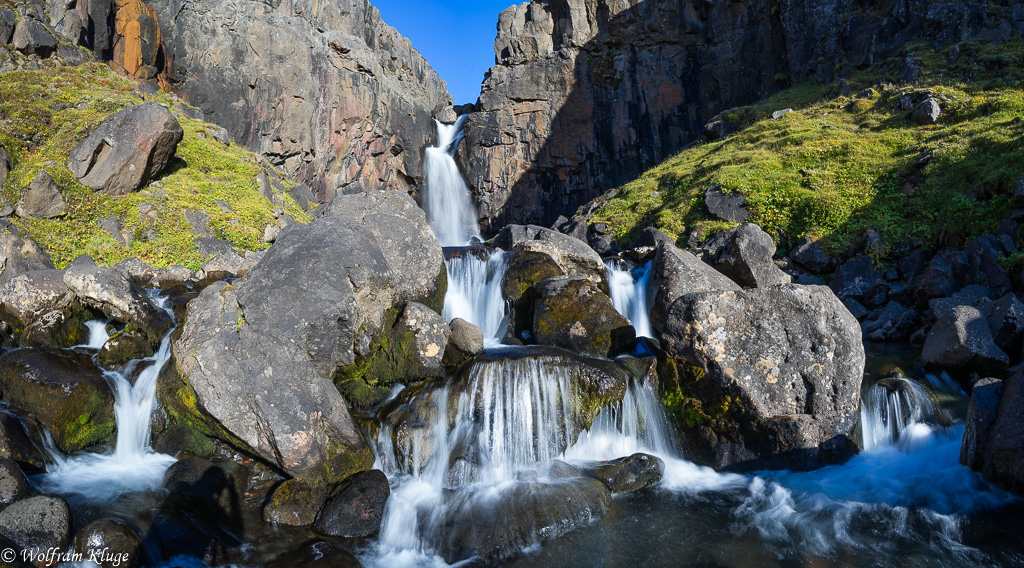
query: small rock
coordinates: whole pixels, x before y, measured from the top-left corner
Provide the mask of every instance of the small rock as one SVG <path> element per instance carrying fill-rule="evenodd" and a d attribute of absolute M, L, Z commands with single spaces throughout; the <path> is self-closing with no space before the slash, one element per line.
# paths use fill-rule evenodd
<path fill-rule="evenodd" d="M 920 68 L 916 66 L 911 58 L 907 57 L 905 60 L 903 65 L 898 74 L 900 81 L 904 83 L 910 83 L 918 79 L 921 73 Z"/>
<path fill-rule="evenodd" d="M 313 528 L 319 533 L 329 536 L 346 537 L 350 538 L 372 536 L 379 531 L 386 503 L 390 495 L 390 488 L 388 480 L 384 473 L 379 470 L 372 470 L 356 474 L 348 479 L 346 484 L 333 495 L 317 516 Z"/>
<path fill-rule="evenodd" d="M 584 472 L 585 474 L 602 482 L 613 494 L 634 492 L 659 482 L 664 474 L 665 464 L 660 458 L 648 454 L 638 453 L 631 456 L 600 463 Z"/>
<path fill-rule="evenodd" d="M 775 111 L 770 115 L 773 120 L 777 120 L 788 114 L 793 112 L 793 108 L 788 108 Z"/>
<path fill-rule="evenodd" d="M 83 555 L 85 559 L 92 560 L 103 568 L 136 568 L 142 565 L 146 558 L 140 537 L 128 526 L 118 521 L 110 519 L 99 519 L 88 524 L 77 533 L 74 539 L 75 552 Z"/>
<path fill-rule="evenodd" d="M 444 364 L 449 365 L 455 365 L 470 358 L 483 351 L 484 347 L 484 339 L 482 330 L 475 325 L 461 318 L 456 318 L 449 323 L 450 333 L 448 344 L 444 356 Z"/>
<path fill-rule="evenodd" d="M 264 506 L 263 517 L 265 522 L 290 526 L 307 526 L 313 524 L 317 516 L 327 499 L 327 491 L 322 483 L 292 478 L 285 481 L 275 489 L 268 503 Z"/>
<path fill-rule="evenodd" d="M 21 218 L 47 219 L 59 216 L 65 212 L 66 204 L 56 183 L 47 172 L 42 171 L 32 181 L 23 196 L 17 207 L 16 212 Z"/>
<path fill-rule="evenodd" d="M 831 263 L 823 248 L 816 242 L 807 237 L 805 237 L 799 240 L 789 256 L 795 264 L 815 274 L 819 274 L 825 271 Z"/>
<path fill-rule="evenodd" d="M 23 17 L 18 23 L 15 28 L 12 41 L 16 49 L 26 55 L 36 55 L 42 58 L 47 58 L 54 52 L 57 46 L 53 37 L 43 24 L 31 18 Z"/>
<path fill-rule="evenodd" d="M 5 505 L 16 502 L 29 496 L 34 492 L 25 475 L 16 462 L 11 459 L 2 459 L 0 462 L 0 505 Z"/>
<path fill-rule="evenodd" d="M 270 243 L 274 243 L 280 234 L 281 230 L 276 224 L 274 225 L 267 225 L 264 230 L 263 238 L 263 242 Z"/>
<path fill-rule="evenodd" d="M 706 190 L 705 197 L 705 205 L 710 215 L 715 218 L 721 220 L 739 223 L 745 223 L 750 214 L 746 204 L 746 198 L 743 194 L 735 193 L 727 194 L 723 192 L 721 186 L 713 185 Z"/>
<path fill-rule="evenodd" d="M 941 114 L 941 108 L 936 100 L 929 98 L 916 105 L 909 114 L 908 118 L 920 125 L 926 125 L 933 124 L 937 121 Z"/>

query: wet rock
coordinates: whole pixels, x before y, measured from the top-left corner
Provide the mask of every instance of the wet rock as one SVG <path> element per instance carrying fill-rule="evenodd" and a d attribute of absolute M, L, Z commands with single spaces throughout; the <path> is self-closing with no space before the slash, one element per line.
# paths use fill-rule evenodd
<path fill-rule="evenodd" d="M 555 460 L 551 465 L 548 472 L 548 475 L 553 478 L 560 479 L 569 479 L 581 477 L 584 473 L 580 468 L 560 460 Z"/>
<path fill-rule="evenodd" d="M 677 248 L 666 235 L 657 245 L 657 250 L 652 265 L 652 273 L 648 293 L 653 299 L 651 307 L 651 321 L 656 329 L 663 331 L 670 306 L 679 298 L 687 294 L 698 292 L 725 290 L 740 290 L 739 286 L 731 280 L 709 266 L 690 253 Z"/>
<path fill-rule="evenodd" d="M 506 270 L 502 283 L 502 289 L 504 298 L 509 301 L 516 301 L 525 296 L 532 286 L 549 277 L 561 276 L 566 273 L 561 269 L 547 253 L 531 251 L 519 251 L 512 254 L 507 263 Z"/>
<path fill-rule="evenodd" d="M 267 564 L 267 568 L 363 568 L 357 558 L 347 551 L 332 543 L 321 541 L 305 545 L 299 549 L 285 554 Z"/>
<path fill-rule="evenodd" d="M 578 478 L 551 484 L 519 483 L 503 491 L 501 495 L 486 499 L 475 499 L 471 492 L 453 492 L 445 497 L 446 516 L 429 537 L 433 547 L 449 564 L 477 556 L 490 563 L 496 563 L 520 554 L 522 550 L 554 539 L 576 528 L 589 525 L 604 515 L 610 504 L 610 495 L 606 487 L 596 479 Z"/>
<path fill-rule="evenodd" d="M 48 57 L 56 50 L 56 43 L 46 26 L 30 17 L 23 17 L 18 22 L 14 30 L 12 41 L 16 49 L 26 55 L 36 55 L 43 59 Z"/>
<path fill-rule="evenodd" d="M 67 503 L 59 497 L 48 495 L 40 495 L 13 503 L 0 512 L 0 534 L 14 542 L 23 553 L 40 558 L 52 549 L 64 551 L 70 543 L 72 526 L 71 511 Z"/>
<path fill-rule="evenodd" d="M 240 499 L 246 484 L 246 475 L 240 466 L 232 462 L 221 462 L 215 463 L 199 457 L 187 457 L 172 464 L 164 474 L 163 485 L 175 500 L 188 510 L 204 515 L 209 521 L 229 523 L 240 517 Z"/>
<path fill-rule="evenodd" d="M 927 335 L 922 351 L 922 361 L 927 368 L 947 370 L 952 373 L 965 372 L 973 372 L 997 374 L 1005 371 L 1009 364 L 1009 358 L 994 342 L 988 323 L 983 315 L 977 308 L 967 305 L 957 305 L 951 309 L 936 311 L 937 320 Z"/>
<path fill-rule="evenodd" d="M 51 176 L 43 170 L 33 180 L 23 194 L 16 209 L 16 214 L 20 217 L 35 219 L 50 219 L 64 214 L 66 205 L 59 188 Z"/>
<path fill-rule="evenodd" d="M 31 472 L 43 471 L 47 462 L 42 452 L 33 441 L 33 436 L 29 434 L 30 426 L 34 432 L 35 427 L 8 413 L 0 411 L 0 458 L 13 460 Z"/>
<path fill-rule="evenodd" d="M 793 262 L 802 268 L 816 274 L 820 274 L 827 270 L 831 262 L 821 245 L 807 237 L 803 237 L 795 246 L 790 255 Z"/>
<path fill-rule="evenodd" d="M 90 358 L 66 351 L 55 351 L 26 349 L 0 354 L 0 389 L 6 402 L 33 415 L 50 432 L 57 447 L 66 453 L 78 451 L 90 445 L 110 440 L 115 430 L 114 400 L 108 384 Z"/>
<path fill-rule="evenodd" d="M 638 453 L 631 456 L 605 462 L 601 462 L 584 471 L 585 474 L 600 481 L 614 494 L 634 492 L 657 483 L 661 480 L 666 465 L 660 458 L 647 454 Z"/>
<path fill-rule="evenodd" d="M 174 155 L 178 144 L 183 139 L 183 130 L 171 112 L 159 104 L 150 102 L 128 108 L 112 115 L 71 151 L 68 167 L 84 186 L 113 195 L 125 195 L 143 186 L 155 178 L 167 167 Z"/>
<path fill-rule="evenodd" d="M 595 357 L 609 357 L 629 350 L 636 335 L 632 324 L 614 308 L 611 299 L 586 278 L 581 276 L 560 276 L 543 280 L 533 288 L 536 294 L 533 313 L 532 336 L 537 343 L 561 347 L 583 355 Z"/>
<path fill-rule="evenodd" d="M 97 360 L 99 364 L 107 368 L 113 368 L 124 365 L 130 361 L 143 358 L 151 355 L 153 351 L 152 346 L 145 336 L 139 333 L 134 333 L 126 331 L 122 331 L 112 335 L 105 343 L 97 354 Z"/>
<path fill-rule="evenodd" d="M 920 125 L 928 125 L 933 124 L 937 121 L 941 114 L 941 109 L 937 101 L 932 98 L 928 98 L 915 106 L 908 115 L 908 119 Z"/>
<path fill-rule="evenodd" d="M 494 246 L 509 251 L 529 251 L 547 254 L 562 271 L 565 275 L 576 275 L 588 277 L 597 282 L 603 281 L 605 269 L 602 259 L 588 244 L 581 240 L 549 229 L 533 225 L 507 225 L 494 239 Z"/>
<path fill-rule="evenodd" d="M 838 268 L 829 282 L 829 286 L 838 297 L 842 299 L 850 298 L 863 299 L 868 290 L 876 280 L 882 277 L 882 273 L 875 269 L 873 259 L 869 256 L 859 256 L 848 261 Z"/>
<path fill-rule="evenodd" d="M 140 537 L 133 529 L 121 522 L 110 519 L 100 519 L 90 523 L 78 531 L 74 538 L 74 548 L 76 553 L 82 554 L 85 559 L 91 560 L 103 568 L 136 568 L 144 564 L 146 557 Z"/>
<path fill-rule="evenodd" d="M 8 459 L 0 459 L 0 505 L 7 505 L 28 497 L 34 492 L 24 473 L 15 461 Z"/>
<path fill-rule="evenodd" d="M 450 331 L 448 324 L 439 314 L 428 307 L 417 302 L 408 302 L 396 323 L 394 332 L 397 338 L 401 339 L 398 349 L 405 354 L 409 361 L 405 368 L 407 377 L 411 379 L 438 376 L 442 370 L 442 362 L 449 339 Z"/>
<path fill-rule="evenodd" d="M 754 224 L 745 224 L 727 231 L 720 236 L 725 245 L 713 254 L 712 265 L 719 271 L 741 286 L 749 288 L 763 287 L 790 283 L 791 277 L 776 266 L 772 259 L 776 249 L 770 236 Z"/>
<path fill-rule="evenodd" d="M 704 202 L 710 216 L 716 219 L 738 223 L 745 223 L 750 214 L 746 204 L 746 196 L 739 193 L 724 193 L 719 185 L 709 186 L 705 193 L 705 198 Z"/>
<path fill-rule="evenodd" d="M 351 405 L 371 406 L 382 401 L 395 377 L 396 363 L 405 360 L 392 341 L 394 320 L 404 304 L 412 300 L 439 309 L 445 290 L 443 256 L 422 211 L 407 193 L 394 191 L 339 196 L 329 206 L 318 208 L 319 216 L 313 223 L 289 229 L 245 277 L 230 284 L 214 282 L 188 305 L 188 315 L 180 336 L 171 343 L 179 371 L 188 381 L 173 388 L 195 391 L 196 408 L 179 408 L 186 415 L 218 425 L 250 450 L 294 477 L 315 478 L 327 475 L 331 483 L 368 468 L 373 461 L 332 378 L 338 381 Z M 179 396 L 168 393 L 160 398 L 165 406 L 180 407 Z"/>
<path fill-rule="evenodd" d="M 461 318 L 455 318 L 449 325 L 451 333 L 444 357 L 444 364 L 449 365 L 457 365 L 469 359 L 483 351 L 484 347 L 484 339 L 482 330 L 475 325 Z"/>
<path fill-rule="evenodd" d="M 662 380 L 672 379 L 684 395 L 702 401 L 702 416 L 686 431 L 694 460 L 718 467 L 746 468 L 780 467 L 810 469 L 845 460 L 856 451 L 851 438 L 858 417 L 859 393 L 865 359 L 859 323 L 827 287 L 791 285 L 741 291 L 695 293 L 673 303 L 661 345 L 668 359 L 661 371 Z"/>
<path fill-rule="evenodd" d="M 289 479 L 280 484 L 274 491 L 268 503 L 264 506 L 263 513 L 264 522 L 292 526 L 307 526 L 313 524 L 317 517 L 318 513 L 325 504 L 327 497 L 326 487 L 321 483 L 297 479 Z"/>
<path fill-rule="evenodd" d="M 991 428 L 997 417 L 1003 385 L 1003 381 L 995 378 L 984 378 L 975 383 L 972 389 L 970 403 L 966 420 L 963 441 L 960 454 L 960 463 L 976 471 L 983 471 L 987 455 L 987 444 Z"/>
<path fill-rule="evenodd" d="M 320 534 L 338 537 L 366 537 L 376 535 L 380 528 L 386 503 L 390 495 L 390 487 L 386 475 L 379 470 L 371 470 L 351 476 L 339 489 L 335 491 L 326 504 L 316 517 L 314 528 Z"/>
<path fill-rule="evenodd" d="M 80 257 L 65 268 L 64 275 L 64 282 L 83 304 L 102 312 L 108 317 L 128 324 L 145 335 L 152 345 L 156 347 L 173 325 L 172 319 L 166 312 L 155 305 L 144 292 L 134 285 L 120 272 L 112 268 L 98 266 L 87 257 Z"/>

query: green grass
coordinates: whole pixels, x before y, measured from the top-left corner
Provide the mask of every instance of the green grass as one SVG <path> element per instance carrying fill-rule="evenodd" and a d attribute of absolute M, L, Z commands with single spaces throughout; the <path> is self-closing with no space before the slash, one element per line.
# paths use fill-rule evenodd
<path fill-rule="evenodd" d="M 101 264 L 111 265 L 132 256 L 158 267 L 179 264 L 195 270 L 205 259 L 195 247 L 196 236 L 183 215 L 186 209 L 206 212 L 212 233 L 242 249 L 259 250 L 269 246 L 262 242 L 263 227 L 274 222 L 272 204 L 258 192 L 256 177 L 265 167 L 256 155 L 235 145 L 225 146 L 211 137 L 216 127 L 181 114 L 183 104 L 166 94 L 144 95 L 134 84 L 111 71 L 105 64 L 92 63 L 77 67 L 56 66 L 36 71 L 17 71 L 0 75 L 0 141 L 17 163 L 0 192 L 0 200 L 14 206 L 25 188 L 41 170 L 46 170 L 59 185 L 67 205 L 65 215 L 48 220 L 10 219 L 37 240 L 59 268 L 79 255 L 88 254 Z M 130 195 L 118 197 L 101 194 L 81 185 L 67 168 L 69 152 L 110 114 L 145 101 L 154 101 L 167 105 L 177 117 L 185 133 L 170 167 L 153 182 Z M 97 226 L 100 219 L 112 214 L 118 218 L 126 232 L 135 237 L 130 247 L 124 247 Z M 286 194 L 284 211 L 303 223 L 310 217 Z M 139 213 L 141 208 L 156 211 L 156 218 Z M 226 202 L 232 211 L 224 212 L 216 201 Z"/>
<path fill-rule="evenodd" d="M 608 222 L 618 239 L 625 243 L 650 224 L 679 239 L 690 229 L 705 238 L 732 225 L 707 218 L 703 202 L 705 190 L 713 184 L 747 196 L 752 221 L 771 233 L 781 232 L 792 239 L 810 235 L 835 254 L 860 245 L 868 228 L 880 231 L 887 249 L 883 256 L 895 255 L 912 239 L 930 248 L 959 245 L 985 231 L 993 230 L 1012 210 L 1011 188 L 1024 172 L 1024 124 L 1012 122 L 1024 115 L 1024 42 L 999 45 L 961 44 L 962 55 L 953 65 L 947 61 L 948 49 L 937 51 L 922 45 L 907 48 L 924 73 L 914 86 L 875 86 L 883 73 L 895 82 L 903 57 L 881 63 L 848 78 L 854 96 L 830 99 L 825 95 L 837 85 L 800 84 L 756 105 L 726 111 L 718 117 L 741 126 L 734 136 L 689 148 L 624 186 L 595 214 L 594 222 Z M 901 95 L 932 91 L 944 111 L 936 125 L 920 126 L 905 119 L 907 112 L 894 109 Z M 926 153 L 933 157 L 920 172 L 925 176 L 911 197 L 900 192 L 900 187 Z M 791 107 L 797 111 L 771 121 L 771 111 Z"/>

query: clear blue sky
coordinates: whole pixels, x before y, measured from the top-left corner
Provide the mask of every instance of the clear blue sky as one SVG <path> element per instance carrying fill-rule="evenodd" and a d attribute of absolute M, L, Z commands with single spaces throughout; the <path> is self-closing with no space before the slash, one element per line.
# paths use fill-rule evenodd
<path fill-rule="evenodd" d="M 381 12 L 383 20 L 411 40 L 413 45 L 447 83 L 456 105 L 476 102 L 485 71 L 495 63 L 493 47 L 499 13 L 506 8 L 524 1 L 506 0 L 370 0 Z"/>

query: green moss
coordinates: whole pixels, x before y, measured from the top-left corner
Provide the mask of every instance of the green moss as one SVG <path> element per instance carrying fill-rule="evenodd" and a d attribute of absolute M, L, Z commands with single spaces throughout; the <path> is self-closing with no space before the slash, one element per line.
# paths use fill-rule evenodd
<path fill-rule="evenodd" d="M 78 66 L 0 74 L 0 112 L 7 119 L 0 123 L 0 140 L 17 163 L 0 193 L 3 202 L 15 204 L 30 181 L 44 168 L 60 186 L 67 205 L 64 216 L 47 220 L 15 219 L 15 223 L 37 240 L 59 268 L 81 254 L 88 254 L 101 264 L 109 265 L 134 256 L 157 267 L 179 264 L 195 270 L 205 259 L 196 249 L 196 235 L 184 217 L 185 209 L 206 212 L 212 233 L 242 249 L 257 250 L 267 247 L 262 241 L 263 228 L 274 221 L 272 204 L 259 194 L 255 178 L 265 166 L 257 156 L 237 146 L 226 146 L 212 138 L 213 126 L 182 114 L 183 105 L 164 93 L 142 95 L 131 82 L 113 73 L 106 65 L 95 63 Z M 112 113 L 147 100 L 167 105 L 176 115 L 185 133 L 174 161 L 158 179 L 138 191 L 123 197 L 103 195 L 81 185 L 66 167 L 70 150 Z M 100 220 L 113 214 L 121 223 L 124 232 L 134 238 L 130 246 L 123 246 L 97 225 Z M 285 211 L 301 223 L 310 219 L 290 196 L 285 195 Z M 224 211 L 216 201 L 225 202 L 230 210 Z"/>
<path fill-rule="evenodd" d="M 896 74 L 903 57 L 883 62 L 847 78 L 854 93 L 870 90 L 865 98 L 826 97 L 837 85 L 799 84 L 757 105 L 729 110 L 718 117 L 738 126 L 735 136 L 687 149 L 624 186 L 595 214 L 594 222 L 607 222 L 620 242 L 627 242 L 650 224 L 678 239 L 692 229 L 702 238 L 727 227 L 706 217 L 703 201 L 705 189 L 712 184 L 747 196 L 752 220 L 771 234 L 782 231 L 792 241 L 807 235 L 817 239 L 833 254 L 859 244 L 868 227 L 880 232 L 889 255 L 896 255 L 905 243 L 915 239 L 929 247 L 960 246 L 975 235 L 994 229 L 1012 210 L 1011 188 L 1024 173 L 1024 125 L 1013 120 L 1024 115 L 1022 41 L 993 45 L 980 42 L 961 43 L 962 55 L 956 64 L 949 64 L 946 52 L 915 44 L 907 49 L 924 70 L 918 87 L 875 86 L 879 76 Z M 923 127 L 906 120 L 907 111 L 896 109 L 902 95 L 922 96 L 922 91 L 933 93 L 944 111 L 937 124 Z M 903 184 L 917 170 L 920 157 L 930 154 L 932 158 L 919 170 L 923 177 L 914 188 Z M 795 108 L 784 120 L 767 120 L 773 110 Z"/>

